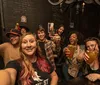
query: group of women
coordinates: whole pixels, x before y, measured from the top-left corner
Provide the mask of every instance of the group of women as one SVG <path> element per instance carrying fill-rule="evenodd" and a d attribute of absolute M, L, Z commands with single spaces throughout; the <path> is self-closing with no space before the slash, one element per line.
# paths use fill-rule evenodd
<path fill-rule="evenodd" d="M 62 55 L 64 55 L 65 62 L 63 65 L 62 71 L 64 75 L 66 80 L 69 80 L 77 77 L 81 77 L 84 76 L 91 81 L 95 81 L 99 79 L 100 79 L 100 75 L 99 58 L 99 49 L 100 43 L 98 38 L 92 37 L 85 40 L 85 44 L 82 44 L 82 45 L 79 43 L 80 41 L 79 37 L 81 36 L 79 32 L 71 32 L 68 39 L 69 42 L 65 48 L 63 48 L 64 46 L 64 37 L 60 34 L 62 34 L 64 30 L 64 26 L 61 26 L 61 30 L 60 28 L 53 36 L 52 40 L 50 41 L 45 38 L 46 35 L 44 30 L 43 29 L 43 28 L 38 29 L 37 34 L 37 35 L 40 40 L 37 40 L 36 35 L 28 32 L 23 34 L 20 39 L 19 46 L 19 52 L 20 58 L 17 59 L 9 62 L 7 63 L 5 68 L 4 70 L 0 70 L 0 84 L 3 85 L 57 85 L 58 81 L 58 77 L 60 77 L 56 75 L 60 73 L 56 71 L 57 67 L 56 69 L 55 61 L 57 62 Z M 53 53 L 57 55 L 53 57 L 50 53 Z M 91 61 L 91 54 L 93 58 L 94 57 Z M 51 44 L 54 44 L 52 47 Z M 55 49 L 52 48 L 55 47 Z M 58 41 L 55 40 L 57 39 Z M 43 47 L 46 46 L 45 48 Z M 51 42 L 52 41 L 54 42 Z M 52 52 L 51 51 L 52 49 Z M 46 52 L 47 51 L 49 52 Z M 55 60 L 56 59 L 58 60 Z"/>

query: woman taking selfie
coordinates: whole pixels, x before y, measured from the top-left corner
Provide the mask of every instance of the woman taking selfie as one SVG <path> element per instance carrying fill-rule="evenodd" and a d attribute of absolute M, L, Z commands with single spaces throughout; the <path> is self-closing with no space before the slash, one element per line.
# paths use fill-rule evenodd
<path fill-rule="evenodd" d="M 35 35 L 34 35 L 30 33 L 27 33 L 21 37 L 20 44 L 20 54 L 21 58 L 17 60 L 14 61 L 10 61 L 7 65 L 5 70 L 0 71 L 0 76 L 1 74 L 4 75 L 2 74 L 3 72 L 5 76 L 4 76 L 5 78 L 0 78 L 1 80 L 0 81 L 2 85 L 57 85 L 58 78 L 56 73 L 50 63 L 46 60 L 45 59 L 41 54 L 36 44 L 36 39 Z M 6 77 L 7 82 L 3 83 L 4 79 L 5 80 Z"/>

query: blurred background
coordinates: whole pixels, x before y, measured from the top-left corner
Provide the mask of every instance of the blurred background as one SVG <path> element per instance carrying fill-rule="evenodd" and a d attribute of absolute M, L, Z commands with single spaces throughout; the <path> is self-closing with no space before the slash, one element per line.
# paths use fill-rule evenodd
<path fill-rule="evenodd" d="M 7 41 L 6 36 L 5 38 L 5 33 L 9 31 L 12 28 L 14 28 L 15 24 L 18 23 L 21 25 L 24 25 L 29 27 L 32 32 L 35 32 L 39 25 L 41 24 L 47 30 L 48 25 L 47 27 L 48 22 L 54 22 L 55 29 L 57 29 L 60 24 L 64 24 L 65 28 L 65 35 L 66 37 L 68 33 L 73 30 L 76 30 L 82 33 L 84 33 L 83 34 L 85 38 L 93 36 L 98 37 L 100 37 L 100 0 L 0 0 L 0 30 L 1 28 L 0 35 L 0 41 L 1 43 Z M 26 23 L 23 23 L 21 20 L 21 18 L 24 16 L 26 19 Z"/>

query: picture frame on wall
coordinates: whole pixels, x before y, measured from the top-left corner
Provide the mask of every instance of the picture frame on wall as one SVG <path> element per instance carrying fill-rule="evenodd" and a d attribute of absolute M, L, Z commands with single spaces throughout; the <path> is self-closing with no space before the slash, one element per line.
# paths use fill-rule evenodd
<path fill-rule="evenodd" d="M 48 33 L 53 34 L 54 34 L 54 29 L 55 31 L 54 27 L 54 23 L 52 22 L 48 22 Z"/>

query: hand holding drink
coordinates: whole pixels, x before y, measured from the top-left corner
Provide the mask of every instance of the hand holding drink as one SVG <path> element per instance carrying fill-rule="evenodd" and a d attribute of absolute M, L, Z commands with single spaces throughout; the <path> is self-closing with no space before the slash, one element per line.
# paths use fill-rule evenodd
<path fill-rule="evenodd" d="M 98 56 L 98 52 L 96 51 L 87 51 L 85 55 L 86 56 L 88 56 L 88 60 L 87 58 L 86 63 L 91 64 Z"/>
<path fill-rule="evenodd" d="M 84 58 L 86 62 L 86 63 L 91 64 L 98 56 L 98 51 L 99 51 L 96 45 L 95 46 L 93 50 L 87 50 L 85 53 L 85 58 Z"/>
<path fill-rule="evenodd" d="M 65 49 L 65 53 L 68 58 L 72 58 L 74 54 L 76 47 L 77 46 L 71 45 L 67 45 L 69 46 Z"/>

